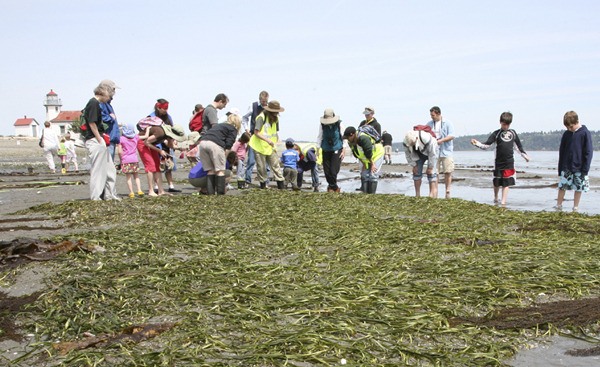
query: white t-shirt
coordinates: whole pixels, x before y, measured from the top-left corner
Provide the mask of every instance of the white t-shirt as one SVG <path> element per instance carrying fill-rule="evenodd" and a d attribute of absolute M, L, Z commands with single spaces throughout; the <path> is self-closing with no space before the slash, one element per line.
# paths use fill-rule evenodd
<path fill-rule="evenodd" d="M 59 143 L 57 134 L 56 134 L 52 128 L 44 128 L 43 131 L 43 145 L 44 150 L 47 150 L 58 149 L 58 145 Z"/>

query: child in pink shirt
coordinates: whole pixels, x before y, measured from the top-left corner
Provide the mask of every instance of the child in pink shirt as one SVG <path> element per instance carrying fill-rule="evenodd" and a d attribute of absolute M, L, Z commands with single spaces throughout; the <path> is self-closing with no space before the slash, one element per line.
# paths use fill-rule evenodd
<path fill-rule="evenodd" d="M 237 169 L 237 175 L 238 189 L 243 189 L 247 187 L 245 180 L 245 174 L 246 168 L 245 161 L 247 150 L 247 144 L 250 139 L 250 133 L 244 132 L 240 137 L 234 144 L 230 150 L 235 152 L 238 158 Z"/>
<path fill-rule="evenodd" d="M 126 175 L 128 188 L 129 188 L 129 197 L 134 199 L 135 195 L 133 189 L 132 179 L 134 179 L 136 184 L 138 196 L 143 196 L 144 193 L 141 189 L 140 181 L 138 173 L 139 165 L 137 146 L 140 138 L 138 134 L 136 134 L 135 125 L 131 124 L 128 124 L 122 128 L 122 135 L 120 138 L 120 142 L 117 148 L 121 163 L 121 171 Z"/>

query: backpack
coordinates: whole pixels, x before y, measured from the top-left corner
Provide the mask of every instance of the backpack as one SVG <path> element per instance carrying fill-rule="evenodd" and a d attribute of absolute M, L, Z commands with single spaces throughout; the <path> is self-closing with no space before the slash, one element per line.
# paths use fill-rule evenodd
<path fill-rule="evenodd" d="M 437 138 L 435 133 L 429 125 L 415 125 L 413 128 L 413 130 L 418 131 L 424 131 L 429 133 L 433 138 Z"/>
<path fill-rule="evenodd" d="M 358 132 L 363 133 L 369 136 L 374 140 L 376 144 L 381 142 L 381 136 L 379 133 L 373 126 L 369 125 L 363 125 L 358 128 Z"/>
<path fill-rule="evenodd" d="M 163 121 L 162 119 L 156 116 L 149 116 L 140 120 L 137 125 L 140 130 L 142 131 L 146 130 L 146 128 L 153 126 L 162 126 L 164 122 Z"/>
<path fill-rule="evenodd" d="M 200 132 L 203 126 L 203 115 L 204 109 L 202 109 L 202 110 L 196 113 L 195 114 L 192 118 L 189 123 L 189 128 L 193 133 L 193 131 Z"/>

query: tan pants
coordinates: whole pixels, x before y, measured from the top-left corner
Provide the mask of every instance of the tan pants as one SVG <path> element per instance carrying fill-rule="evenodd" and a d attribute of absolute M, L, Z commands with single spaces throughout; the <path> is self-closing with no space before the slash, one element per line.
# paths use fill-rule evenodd
<path fill-rule="evenodd" d="M 262 183 L 267 181 L 267 162 L 271 168 L 275 181 L 284 181 L 281 170 L 280 165 L 280 160 L 275 150 L 273 150 L 272 155 L 266 156 L 255 151 L 255 157 L 257 169 L 257 177 L 258 181 Z"/>

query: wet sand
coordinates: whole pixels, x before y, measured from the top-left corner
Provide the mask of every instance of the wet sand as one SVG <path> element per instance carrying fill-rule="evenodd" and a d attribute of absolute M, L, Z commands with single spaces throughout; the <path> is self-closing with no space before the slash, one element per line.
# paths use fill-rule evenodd
<path fill-rule="evenodd" d="M 17 216 L 7 214 L 45 203 L 59 203 L 70 200 L 89 200 L 89 175 L 84 169 L 78 173 L 70 172 L 64 175 L 50 173 L 36 139 L 0 138 L 0 240 L 11 240 L 24 237 L 41 238 L 53 236 L 62 227 L 60 222 L 52 219 L 29 214 Z M 513 361 L 506 361 L 511 366 L 564 366 L 576 364 L 582 366 L 590 366 L 598 364 L 598 357 L 577 358 L 564 356 L 564 350 L 571 348 L 575 342 L 571 339 L 554 337 L 550 344 L 519 353 Z M 554 175 L 550 173 L 546 175 L 531 175 L 521 171 L 518 184 L 520 188 L 511 189 L 510 197 L 514 208 L 528 210 L 537 206 L 541 197 L 551 203 L 556 192 Z M 487 167 L 459 167 L 454 174 L 452 197 L 470 200 L 474 197 L 491 204 L 492 199 L 491 178 L 491 169 Z M 414 188 L 411 177 L 411 168 L 405 164 L 384 165 L 378 192 L 410 195 L 414 195 Z M 29 267 L 25 270 L 21 279 L 8 289 L 0 289 L 11 294 L 26 295 L 42 290 L 31 286 L 32 283 L 39 284 L 53 270 L 41 264 L 35 268 Z M 354 162 L 349 162 L 344 164 L 340 173 L 340 185 L 345 192 L 354 192 L 359 185 L 359 165 Z M 176 185 L 183 192 L 174 195 L 189 195 L 197 191 L 186 182 L 190 165 L 180 161 L 179 168 L 174 174 Z M 154 200 L 148 197 L 131 199 L 127 197 L 128 191 L 124 176 L 119 174 L 117 181 L 118 191 L 123 200 Z M 27 342 L 23 344 L 1 344 L 3 350 L 20 350 Z M 85 166 L 86 150 L 78 149 L 80 165 Z M 310 176 L 305 175 L 305 190 L 310 191 Z M 141 174 L 142 188 L 147 191 L 145 174 Z M 240 190 L 231 190 L 228 195 L 238 195 Z M 322 178 L 321 191 L 326 190 L 325 180 Z M 424 182 L 422 194 L 427 195 L 428 191 Z M 440 198 L 444 192 L 443 184 L 440 184 Z M 577 346 L 590 347 L 579 342 Z M 349 157 L 347 161 L 354 161 Z"/>

